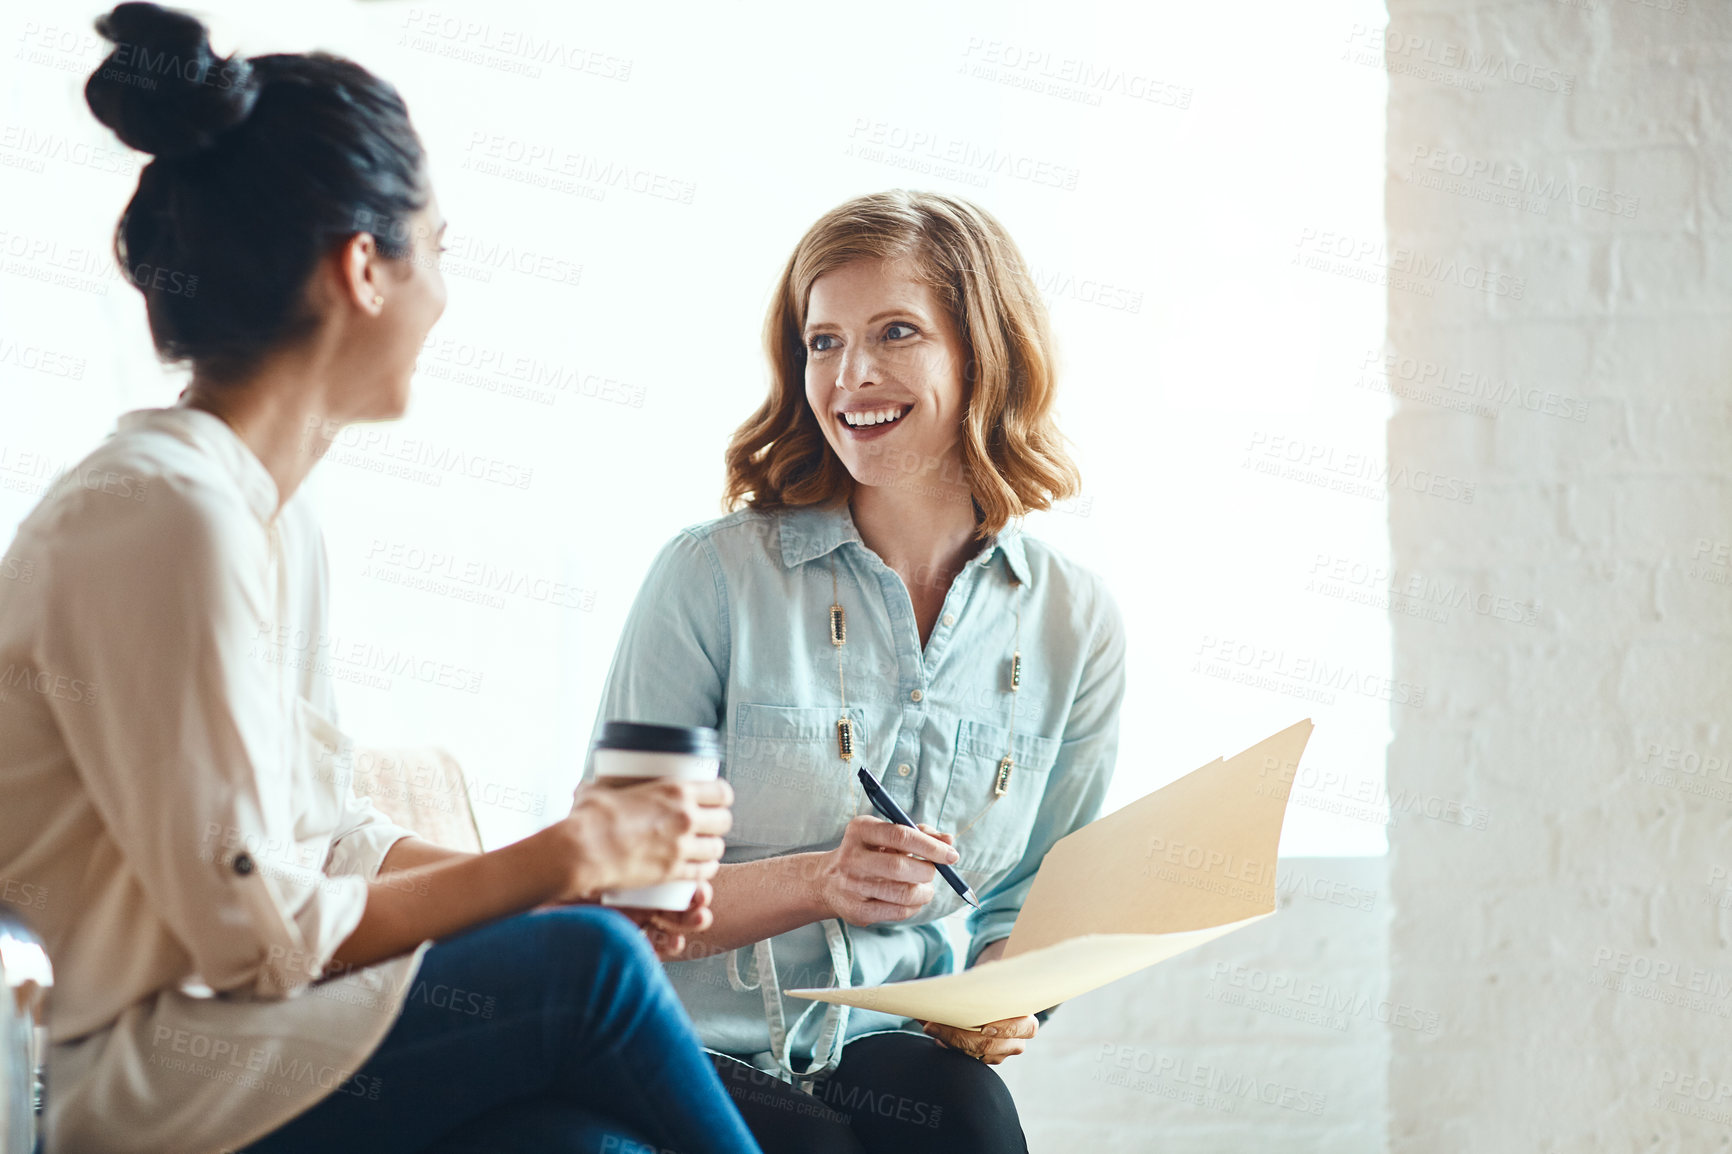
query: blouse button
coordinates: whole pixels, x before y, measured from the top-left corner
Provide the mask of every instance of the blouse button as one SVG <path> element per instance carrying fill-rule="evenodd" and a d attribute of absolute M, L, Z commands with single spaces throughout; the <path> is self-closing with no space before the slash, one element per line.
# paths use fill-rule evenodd
<path fill-rule="evenodd" d="M 919 703 L 923 698 L 923 692 L 919 689 L 913 689 L 910 695 L 911 702 Z"/>
<path fill-rule="evenodd" d="M 898 775 L 905 777 L 910 775 L 912 771 L 910 764 L 904 763 L 898 766 L 897 771 Z"/>
<path fill-rule="evenodd" d="M 942 619 L 942 622 L 946 627 L 955 625 L 955 618 L 954 614 L 945 614 Z"/>
<path fill-rule="evenodd" d="M 232 864 L 233 871 L 238 875 L 244 877 L 250 875 L 254 868 L 254 863 L 249 854 L 243 852 L 236 855 Z"/>

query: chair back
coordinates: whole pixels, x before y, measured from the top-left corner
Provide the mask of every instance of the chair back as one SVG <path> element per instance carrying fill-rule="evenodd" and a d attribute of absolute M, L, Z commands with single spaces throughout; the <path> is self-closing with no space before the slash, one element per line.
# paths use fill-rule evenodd
<path fill-rule="evenodd" d="M 436 747 L 361 748 L 354 752 L 354 786 L 357 794 L 367 798 L 393 822 L 442 847 L 480 853 L 483 845 L 463 771 L 451 753 Z"/>

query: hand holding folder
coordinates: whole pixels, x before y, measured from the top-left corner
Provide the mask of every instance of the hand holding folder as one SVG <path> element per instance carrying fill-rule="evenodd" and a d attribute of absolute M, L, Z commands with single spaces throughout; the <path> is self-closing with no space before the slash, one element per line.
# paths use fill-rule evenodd
<path fill-rule="evenodd" d="M 1040 1011 L 1265 918 L 1274 912 L 1276 856 L 1290 781 L 1313 727 L 1307 719 L 1226 760 L 1218 759 L 1058 841 L 1044 859 L 1001 958 L 958 973 L 868 988 L 788 990 L 789 995 L 968 1028 Z"/>

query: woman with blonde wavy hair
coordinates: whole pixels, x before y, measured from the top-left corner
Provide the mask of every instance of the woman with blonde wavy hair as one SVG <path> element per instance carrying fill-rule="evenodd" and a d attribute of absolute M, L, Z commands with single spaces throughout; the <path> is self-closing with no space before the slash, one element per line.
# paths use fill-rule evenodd
<path fill-rule="evenodd" d="M 603 696 L 600 717 L 721 727 L 736 820 L 715 886 L 713 926 L 692 936 L 668 973 L 764 1150 L 1010 1152 L 1026 1149 L 1013 1100 L 991 1067 L 1023 1051 L 1039 1026 L 1033 1015 L 965 1030 L 782 997 L 784 988 L 873 984 L 950 972 L 958 960 L 941 920 L 968 904 L 966 966 L 998 957 L 1046 851 L 1098 814 L 1115 760 L 1125 644 L 1118 610 L 1100 580 L 1019 530 L 1019 518 L 1073 494 L 1080 484 L 1052 418 L 1056 382 L 1046 312 L 1017 248 L 998 221 L 973 204 L 940 194 L 896 191 L 857 198 L 824 215 L 801 239 L 781 276 L 765 327 L 771 394 L 735 434 L 727 451 L 729 516 L 682 531 L 658 556 L 630 614 Z M 856 771 L 874 775 L 919 830 L 875 817 Z M 971 890 L 966 898 L 935 877 L 935 863 L 952 864 Z"/>

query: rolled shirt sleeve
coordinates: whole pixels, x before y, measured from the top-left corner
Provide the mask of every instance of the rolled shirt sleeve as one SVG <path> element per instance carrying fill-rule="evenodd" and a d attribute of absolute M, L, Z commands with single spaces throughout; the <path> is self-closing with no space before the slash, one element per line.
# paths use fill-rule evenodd
<path fill-rule="evenodd" d="M 972 966 L 985 946 L 1009 936 L 1044 858 L 1058 840 L 1094 821 L 1102 808 L 1116 761 L 1120 709 L 1125 689 L 1125 637 L 1122 617 L 1113 598 L 1103 585 L 1096 584 L 1097 604 L 1087 660 L 1063 731 L 1060 748 L 1022 857 L 1004 878 L 980 899 L 980 908 L 968 915 L 967 924 L 971 937 L 966 964 Z"/>
<path fill-rule="evenodd" d="M 340 852 L 296 829 L 296 799 L 306 802 L 322 735 L 308 724 L 279 640 L 284 578 L 280 538 L 235 495 L 170 479 L 127 508 L 100 494 L 89 495 L 56 543 L 37 647 L 41 671 L 98 688 L 83 699 L 52 698 L 50 707 L 93 805 L 152 906 L 187 952 L 201 981 L 215 990 L 285 997 L 319 977 L 336 949 L 361 920 L 368 890 L 364 877 L 325 875 L 326 857 L 360 876 L 383 836 L 362 813 L 336 839 Z"/>
<path fill-rule="evenodd" d="M 354 876 L 369 880 L 376 879 L 390 849 L 402 838 L 414 836 L 413 831 L 397 825 L 370 803 L 351 794 L 345 814 L 344 827 L 334 836 L 326 872 L 333 876 Z"/>

